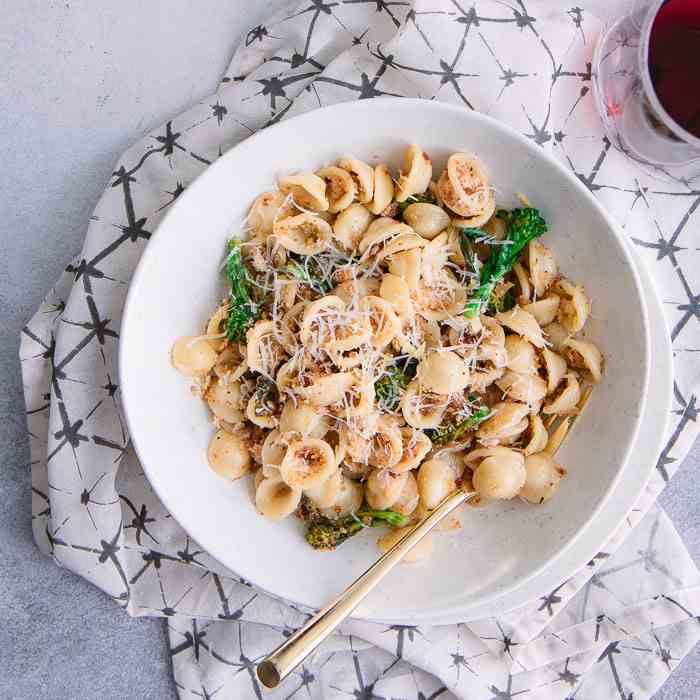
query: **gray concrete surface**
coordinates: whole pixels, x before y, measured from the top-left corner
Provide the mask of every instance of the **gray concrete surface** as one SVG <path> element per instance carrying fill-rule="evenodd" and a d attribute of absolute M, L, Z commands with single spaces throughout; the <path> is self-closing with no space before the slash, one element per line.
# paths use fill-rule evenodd
<path fill-rule="evenodd" d="M 130 619 L 99 591 L 40 555 L 31 540 L 28 454 L 17 349 L 20 329 L 71 256 L 78 250 L 89 217 L 117 156 L 143 133 L 212 91 L 238 37 L 285 1 L 205 0 L 190 2 L 123 0 L 118 3 L 90 0 L 4 0 L 0 36 L 0 503 L 0 696 L 11 700 L 30 698 L 119 700 L 175 697 L 162 622 Z M 700 552 L 700 450 L 698 444 L 664 495 L 663 502 L 696 560 Z M 657 700 L 696 700 L 700 686 L 700 651 L 693 652 L 657 695 Z"/>

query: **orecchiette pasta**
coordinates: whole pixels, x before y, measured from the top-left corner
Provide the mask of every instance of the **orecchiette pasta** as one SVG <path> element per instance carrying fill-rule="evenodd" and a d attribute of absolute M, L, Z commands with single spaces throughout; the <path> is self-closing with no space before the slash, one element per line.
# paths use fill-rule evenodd
<path fill-rule="evenodd" d="M 339 213 L 333 224 L 332 229 L 334 238 L 340 245 L 343 250 L 354 251 L 356 250 L 360 241 L 366 232 L 372 220 L 372 215 L 366 207 L 358 203 L 350 204 L 350 205 Z"/>
<path fill-rule="evenodd" d="M 335 469 L 335 457 L 331 448 L 327 443 L 320 439 L 314 438 L 303 438 L 294 440 L 290 443 L 280 466 L 280 473 L 285 482 L 293 487 L 305 489 L 318 485 L 330 477 Z"/>
<path fill-rule="evenodd" d="M 553 289 L 561 297 L 558 313 L 558 322 L 570 333 L 577 333 L 582 329 L 590 313 L 590 301 L 586 295 L 583 287 L 575 285 L 567 280 L 561 279 Z"/>
<path fill-rule="evenodd" d="M 374 191 L 372 201 L 367 204 L 367 208 L 375 215 L 379 215 L 391 204 L 394 194 L 394 186 L 392 177 L 386 165 L 380 164 L 375 167 L 374 172 Z"/>
<path fill-rule="evenodd" d="M 567 338 L 562 345 L 565 356 L 569 365 L 575 368 L 587 370 L 589 373 L 593 382 L 598 383 L 602 379 L 603 363 L 603 359 L 602 355 L 596 346 L 592 342 L 571 338 Z"/>
<path fill-rule="evenodd" d="M 417 144 L 411 144 L 406 152 L 404 162 L 398 181 L 398 188 L 396 194 L 396 201 L 401 202 L 405 201 L 411 195 L 423 193 L 428 189 L 432 176 L 432 162 L 426 153 Z"/>
<path fill-rule="evenodd" d="M 170 361 L 206 403 L 215 429 L 206 454 L 211 469 L 225 479 L 237 479 L 252 471 L 257 511 L 273 520 L 295 515 L 306 522 L 306 541 L 319 550 L 330 549 L 366 527 L 389 523 L 392 528 L 378 543 L 386 550 L 457 488 L 477 491 L 471 505 L 483 507 L 518 496 L 527 503 L 542 504 L 553 496 L 566 472 L 551 458 L 571 421 L 588 395 L 590 384 L 602 379 L 604 359 L 597 346 L 579 335 L 590 314 L 590 301 L 583 288 L 560 276 L 554 253 L 537 239 L 547 228 L 540 214 L 523 198 L 523 209 L 496 212 L 495 191 L 482 164 L 475 157 L 455 152 L 435 175 L 430 157 L 416 144 L 408 147 L 400 174 L 351 156 L 316 170 L 278 177 L 278 188 L 259 194 L 245 220 L 247 240 L 230 240 L 224 267 L 231 291 L 202 326 L 205 333 L 176 339 Z M 457 530 L 460 520 L 450 516 L 436 531 Z"/>
<path fill-rule="evenodd" d="M 333 232 L 331 225 L 319 216 L 308 213 L 302 213 L 277 221 L 274 225 L 274 234 L 278 243 L 289 251 L 301 255 L 311 256 L 323 252 L 329 247 Z"/>
<path fill-rule="evenodd" d="M 326 182 L 320 177 L 311 172 L 301 172 L 292 175 L 282 176 L 278 178 L 278 183 L 280 190 L 284 193 L 290 193 L 295 203 L 303 208 L 319 212 L 325 211 L 329 209 L 329 203 L 326 197 Z"/>
<path fill-rule="evenodd" d="M 208 450 L 208 461 L 212 470 L 221 476 L 234 480 L 240 478 L 248 472 L 251 466 L 251 459 L 250 454 L 243 441 L 238 435 L 222 430 L 218 430 L 211 439 Z"/>
<path fill-rule="evenodd" d="M 558 489 L 565 470 L 560 467 L 548 453 L 540 452 L 535 454 L 531 454 L 525 458 L 525 482 L 519 494 L 523 500 L 536 504 L 542 504 L 550 499 Z"/>
<path fill-rule="evenodd" d="M 338 166 L 350 173 L 356 185 L 358 201 L 365 204 L 373 201 L 374 190 L 374 170 L 367 164 L 362 161 L 352 157 L 342 158 L 338 163 Z"/>
<path fill-rule="evenodd" d="M 217 358 L 216 352 L 206 338 L 191 336 L 185 336 L 178 339 L 172 348 L 171 357 L 173 366 L 184 375 L 192 377 L 202 377 L 208 374 L 216 362 Z"/>
<path fill-rule="evenodd" d="M 326 182 L 325 196 L 329 203 L 328 210 L 331 213 L 338 213 L 349 207 L 357 194 L 357 188 L 353 179 L 349 172 L 342 168 L 335 166 L 328 166 L 318 171 L 317 175 Z"/>

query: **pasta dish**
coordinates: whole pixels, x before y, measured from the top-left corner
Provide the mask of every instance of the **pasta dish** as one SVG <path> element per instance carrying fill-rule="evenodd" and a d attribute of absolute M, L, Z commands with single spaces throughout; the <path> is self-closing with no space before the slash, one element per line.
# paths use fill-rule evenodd
<path fill-rule="evenodd" d="M 193 381 L 193 392 L 208 404 L 215 430 L 208 448 L 208 465 L 220 476 L 234 481 L 252 473 L 257 511 L 273 520 L 295 515 L 305 522 L 307 542 L 317 549 L 331 549 L 367 527 L 388 525 L 378 544 L 385 550 L 457 488 L 477 491 L 477 506 L 515 497 L 539 506 L 554 496 L 566 471 L 553 459 L 553 446 L 563 435 L 549 427 L 556 416 L 575 416 L 590 385 L 601 380 L 604 359 L 596 346 L 581 336 L 592 306 L 583 286 L 560 274 L 553 252 L 539 240 L 548 228 L 540 213 L 522 196 L 522 206 L 509 210 L 497 208 L 495 190 L 482 163 L 473 155 L 453 153 L 442 172 L 434 173 L 430 157 L 417 145 L 409 146 L 396 180 L 387 166 L 346 157 L 315 172 L 304 171 L 278 177 L 277 188 L 258 195 L 239 234 L 229 241 L 223 268 L 230 290 L 208 321 L 203 334 L 176 339 L 170 356 L 174 367 Z M 431 546 L 427 537 L 411 554 L 418 558 Z M 453 516 L 442 530 L 460 527 Z"/>

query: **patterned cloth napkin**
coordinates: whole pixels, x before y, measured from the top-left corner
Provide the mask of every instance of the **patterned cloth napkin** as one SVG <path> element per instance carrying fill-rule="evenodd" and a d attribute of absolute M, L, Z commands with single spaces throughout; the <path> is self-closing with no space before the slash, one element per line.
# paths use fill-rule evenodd
<path fill-rule="evenodd" d="M 568 165 L 618 219 L 648 265 L 663 299 L 675 352 L 675 401 L 668 440 L 641 501 L 598 555 L 570 580 L 523 608 L 475 623 L 435 627 L 385 626 L 352 621 L 270 698 L 467 698 L 471 700 L 649 698 L 700 637 L 700 574 L 656 499 L 697 435 L 696 384 L 699 370 L 693 354 L 700 345 L 700 254 L 690 237 L 700 199 L 700 190 L 686 182 L 654 179 L 614 149 L 603 136 L 591 95 L 591 56 L 602 22 L 589 10 L 541 0 L 463 0 L 301 0 L 248 32 L 216 94 L 153 132 L 122 156 L 90 222 L 85 245 L 23 332 L 21 349 L 32 456 L 33 523 L 37 545 L 59 563 L 95 583 L 132 615 L 167 616 L 175 680 L 182 698 L 262 698 L 253 665 L 307 618 L 305 614 L 262 593 L 212 559 L 182 531 L 154 495 L 132 451 L 121 411 L 116 362 L 120 317 L 130 278 L 150 235 L 172 202 L 219 155 L 254 131 L 293 114 L 340 101 L 395 95 L 444 100 L 481 111 L 503 120 Z M 625 9 L 621 3 L 609 2 L 616 14 Z"/>

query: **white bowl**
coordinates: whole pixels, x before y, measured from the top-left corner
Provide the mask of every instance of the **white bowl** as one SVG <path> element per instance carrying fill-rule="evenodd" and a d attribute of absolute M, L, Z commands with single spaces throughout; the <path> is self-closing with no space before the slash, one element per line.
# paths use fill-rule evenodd
<path fill-rule="evenodd" d="M 347 153 L 398 168 L 407 143 L 417 142 L 431 155 L 437 173 L 452 151 L 475 152 L 487 166 L 500 206 L 517 206 L 517 193 L 525 193 L 550 224 L 543 242 L 552 247 L 564 274 L 585 285 L 594 305 L 586 334 L 602 348 L 608 369 L 583 416 L 557 458 L 570 470 L 556 497 L 540 508 L 515 501 L 463 512 L 460 532 L 436 536 L 436 549 L 429 563 L 399 566 L 363 604 L 361 617 L 389 622 L 462 621 L 507 592 L 513 605 L 527 602 L 526 582 L 546 567 L 560 581 L 584 564 L 591 552 L 577 543 L 585 530 L 588 542 L 603 544 L 613 530 L 609 517 L 600 528 L 595 517 L 606 499 L 615 498 L 618 524 L 636 501 L 649 473 L 640 470 L 638 488 L 615 489 L 638 430 L 648 385 L 649 341 L 647 313 L 638 275 L 625 244 L 614 223 L 580 181 L 523 136 L 488 117 L 443 103 L 406 99 L 377 99 L 336 105 L 296 117 L 254 135 L 220 158 L 180 196 L 153 236 L 133 277 L 124 313 L 120 345 L 120 372 L 123 404 L 133 444 L 149 480 L 169 511 L 197 542 L 230 569 L 270 593 L 302 605 L 320 607 L 364 570 L 378 555 L 373 532 L 353 538 L 333 553 L 317 553 L 303 541 L 301 524 L 292 517 L 279 524 L 256 514 L 249 481 L 226 482 L 207 467 L 206 451 L 212 430 L 205 405 L 188 393 L 189 382 L 170 367 L 170 346 L 178 336 L 199 332 L 225 290 L 219 272 L 226 240 L 236 233 L 254 197 L 273 183 L 278 172 L 321 166 Z"/>

